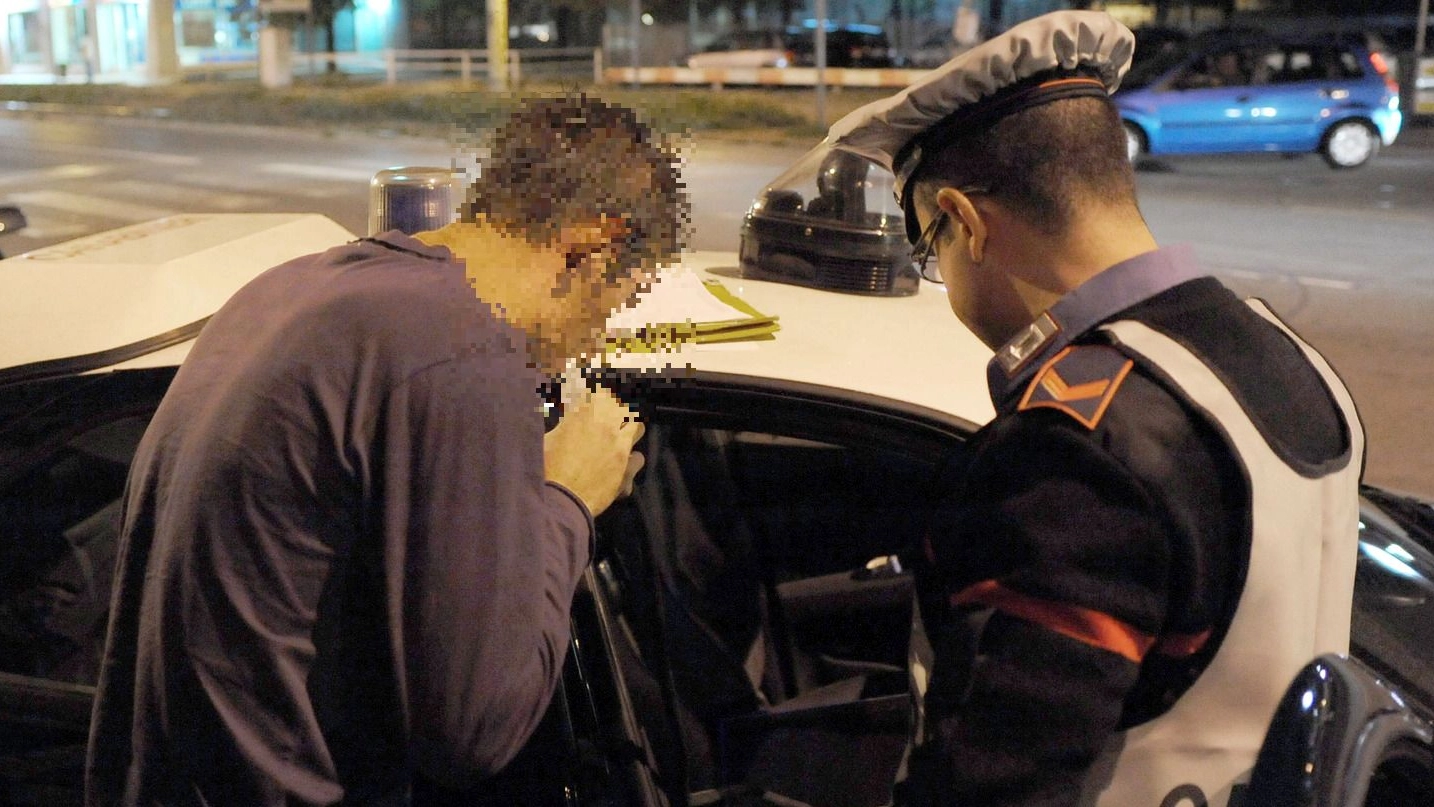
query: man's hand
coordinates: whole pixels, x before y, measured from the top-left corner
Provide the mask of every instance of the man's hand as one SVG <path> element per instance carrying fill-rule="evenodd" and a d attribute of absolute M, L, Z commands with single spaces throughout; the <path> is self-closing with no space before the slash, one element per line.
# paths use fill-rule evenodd
<path fill-rule="evenodd" d="M 595 516 L 606 510 L 617 497 L 631 492 L 633 478 L 643 465 L 643 457 L 631 450 L 645 430 L 635 413 L 620 402 L 605 387 L 569 405 L 561 421 L 545 436 L 545 462 L 547 479 L 563 486 L 578 496 Z"/>

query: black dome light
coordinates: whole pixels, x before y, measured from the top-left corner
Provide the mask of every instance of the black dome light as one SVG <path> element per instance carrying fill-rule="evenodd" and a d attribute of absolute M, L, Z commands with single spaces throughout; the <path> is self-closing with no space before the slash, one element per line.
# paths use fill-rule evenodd
<path fill-rule="evenodd" d="M 863 157 L 822 144 L 807 154 L 762 191 L 747 212 L 741 232 L 740 261 L 743 276 L 844 292 L 882 296 L 904 296 L 916 293 L 921 281 L 905 234 L 904 219 L 892 193 L 893 177 L 888 171 Z"/>

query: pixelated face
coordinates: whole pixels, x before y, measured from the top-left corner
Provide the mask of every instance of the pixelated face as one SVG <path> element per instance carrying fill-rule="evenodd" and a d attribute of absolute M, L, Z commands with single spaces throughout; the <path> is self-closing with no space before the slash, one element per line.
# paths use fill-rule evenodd
<path fill-rule="evenodd" d="M 579 352 L 594 348 L 600 340 L 604 326 L 611 314 L 636 303 L 640 294 L 648 290 L 657 277 L 658 266 L 645 252 L 640 236 L 630 224 L 624 224 L 621 233 L 584 255 L 569 258 L 563 281 L 552 290 L 553 297 L 572 313 L 570 341 L 575 341 Z"/>
<path fill-rule="evenodd" d="M 629 229 L 625 222 L 614 221 L 565 228 L 553 242 L 535 248 L 521 236 L 506 233 L 508 241 L 526 246 L 514 249 L 501 266 L 512 281 L 515 294 L 502 311 L 503 318 L 535 339 L 542 364 L 549 369 L 557 368 L 569 359 L 599 354 L 610 314 L 636 302 L 640 293 L 649 289 L 656 276 L 657 266 L 629 244 Z M 496 258 L 490 249 L 486 255 Z"/>
<path fill-rule="evenodd" d="M 678 156 L 627 109 L 584 96 L 535 102 L 495 132 L 481 179 L 473 184 L 462 212 L 465 220 L 482 218 L 526 236 L 532 243 L 549 243 L 568 227 L 616 221 L 625 222 L 624 246 L 651 262 L 666 261 L 679 252 L 690 203 L 680 178 Z M 617 271 L 640 264 L 617 256 L 613 263 Z"/>
<path fill-rule="evenodd" d="M 541 294 L 534 326 L 544 332 L 535 334 L 550 352 L 556 349 L 568 356 L 597 344 L 610 313 L 631 304 L 655 277 L 658 267 L 679 255 L 689 207 L 676 155 L 627 109 L 582 95 L 532 101 L 494 132 L 480 179 L 472 184 L 461 216 L 464 221 L 483 221 L 557 259 L 562 270 L 556 274 L 546 266 L 530 280 L 529 301 Z"/>

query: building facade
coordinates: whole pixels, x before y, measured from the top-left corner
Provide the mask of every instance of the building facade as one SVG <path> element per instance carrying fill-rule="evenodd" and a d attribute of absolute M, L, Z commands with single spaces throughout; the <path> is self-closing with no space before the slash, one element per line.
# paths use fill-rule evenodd
<path fill-rule="evenodd" d="M 260 6 L 289 0 L 0 0 L 0 77 L 77 81 L 143 80 L 149 54 L 161 51 L 171 31 L 181 70 L 255 63 L 261 26 L 267 24 Z M 605 45 L 613 59 L 631 52 L 625 42 L 633 28 L 629 18 L 634 7 L 651 8 L 654 13 L 642 13 L 642 57 L 646 64 L 671 64 L 727 29 L 800 22 L 813 16 L 814 0 L 706 0 L 609 0 L 599 3 L 574 3 L 563 0 L 512 0 L 513 47 Z M 962 5 L 979 14 L 985 34 L 1047 12 L 1071 6 L 1105 8 L 1133 27 L 1156 21 L 1196 29 L 1218 24 L 1227 14 L 1288 4 L 1289 0 L 1139 0 L 1077 3 L 1064 0 L 827 0 L 828 19 L 838 23 L 880 23 L 897 51 L 919 47 L 949 31 Z M 333 44 L 327 42 L 321 26 L 298 24 L 293 43 L 299 51 L 377 51 L 386 48 L 485 48 L 483 0 L 355 0 L 336 15 Z M 172 26 L 150 24 L 152 9 L 173 14 Z"/>
<path fill-rule="evenodd" d="M 254 0 L 178 0 L 153 4 L 148 0 L 0 0 L 0 18 L 5 36 L 0 41 L 0 73 L 18 78 L 35 77 L 72 82 L 90 80 L 138 80 L 143 77 L 155 30 L 164 31 L 149 24 L 152 7 L 172 8 L 174 37 L 180 65 L 186 68 L 252 63 L 256 60 L 260 28 L 266 22 Z M 406 43 L 394 39 L 404 22 L 401 0 L 356 0 L 354 6 L 338 13 L 335 24 L 335 41 L 330 48 L 313 26 L 300 25 L 296 40 L 307 49 L 311 41 L 315 50 L 372 51 Z"/>

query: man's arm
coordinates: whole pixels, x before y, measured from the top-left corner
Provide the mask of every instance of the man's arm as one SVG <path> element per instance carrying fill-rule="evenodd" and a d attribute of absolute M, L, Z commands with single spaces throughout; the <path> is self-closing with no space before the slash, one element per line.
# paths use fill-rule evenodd
<path fill-rule="evenodd" d="M 386 531 L 392 552 L 386 560 L 392 622 L 400 632 L 395 649 L 407 700 L 410 738 L 420 771 L 437 782 L 460 787 L 499 770 L 520 749 L 542 717 L 559 677 L 569 638 L 569 609 L 576 584 L 589 560 L 592 520 L 581 501 L 545 481 L 542 424 L 532 377 L 515 357 L 480 353 L 423 370 L 394 394 L 388 424 Z M 412 443 L 395 450 L 406 434 Z"/>

